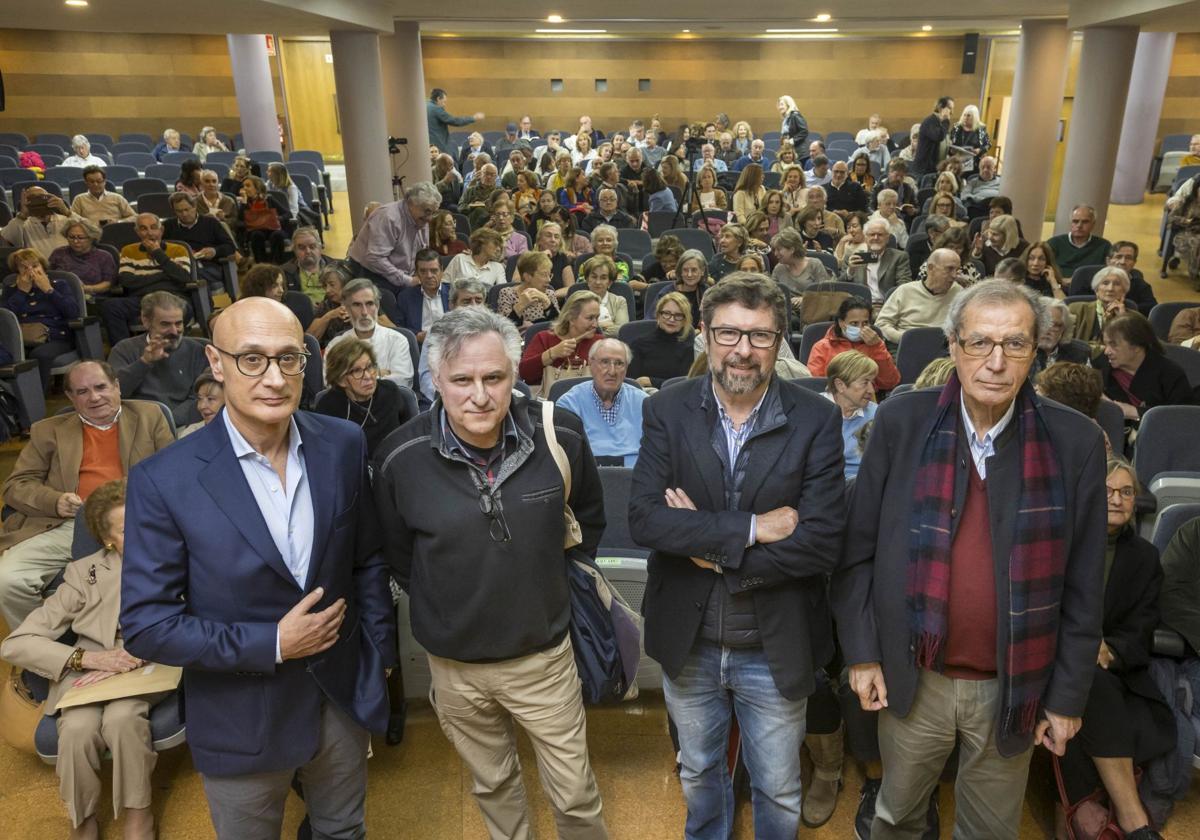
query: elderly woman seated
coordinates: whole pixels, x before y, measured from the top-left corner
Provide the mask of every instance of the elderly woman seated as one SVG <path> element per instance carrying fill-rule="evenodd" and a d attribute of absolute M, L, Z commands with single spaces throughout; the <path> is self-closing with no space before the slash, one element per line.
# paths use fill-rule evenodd
<path fill-rule="evenodd" d="M 318 339 L 322 347 L 328 345 L 331 340 L 350 328 L 351 320 L 350 315 L 343 304 L 342 291 L 349 278 L 345 272 L 339 265 L 331 264 L 322 269 L 319 277 L 324 293 L 324 298 L 314 306 L 314 318 L 306 330 L 308 334 Z"/>
<path fill-rule="evenodd" d="M 1109 266 L 1097 270 L 1092 281 L 1092 288 L 1096 295 L 1096 301 L 1080 301 L 1069 304 L 1074 321 L 1071 338 L 1087 341 L 1092 347 L 1094 357 L 1100 353 L 1103 327 L 1106 322 L 1127 311 L 1126 297 L 1130 289 L 1130 279 L 1123 269 Z"/>
<path fill-rule="evenodd" d="M 875 399 L 874 381 L 879 374 L 879 367 L 873 359 L 855 350 L 849 350 L 834 356 L 826 368 L 827 388 L 824 396 L 835 404 L 841 412 L 843 422 L 842 429 L 844 444 L 844 475 L 847 480 L 855 478 L 858 472 L 870 427 L 878 407 Z"/>
<path fill-rule="evenodd" d="M 51 280 L 47 272 L 49 262 L 40 254 L 29 247 L 10 254 L 7 267 L 15 274 L 15 282 L 0 289 L 0 306 L 13 312 L 19 322 L 27 355 L 38 362 L 43 392 L 48 388 L 54 359 L 76 347 L 69 321 L 81 315 L 77 298 L 66 279 Z"/>
<path fill-rule="evenodd" d="M 1162 836 L 1153 829 L 1138 794 L 1134 768 L 1176 747 L 1176 730 L 1172 711 L 1163 699 L 1149 671 L 1152 638 L 1159 621 L 1158 599 L 1163 580 L 1157 550 L 1130 527 L 1139 487 L 1133 468 L 1121 458 L 1108 458 L 1105 492 L 1108 540 L 1104 561 L 1104 592 L 1102 633 L 1082 724 L 1076 736 L 1068 741 L 1060 764 L 1067 798 L 1073 804 L 1103 785 L 1118 824 L 1129 840 L 1159 840 Z M 1060 828 L 1067 828 L 1060 811 Z"/>
<path fill-rule="evenodd" d="M 1165 356 L 1162 346 L 1147 319 L 1137 313 L 1126 313 L 1110 319 L 1103 327 L 1103 354 L 1092 362 L 1103 378 L 1105 398 L 1114 401 L 1122 411 L 1127 423 L 1136 424 L 1147 409 L 1160 405 L 1189 405 L 1194 403 L 1193 392 L 1185 372 L 1178 364 Z"/>
<path fill-rule="evenodd" d="M 641 291 L 648 285 L 642 280 L 633 276 L 632 267 L 626 260 L 620 258 L 617 252 L 618 240 L 618 233 L 616 228 L 607 224 L 600 224 L 593 229 L 590 234 L 590 243 L 592 247 L 592 253 L 610 257 L 616 265 L 617 273 L 614 282 L 628 282 L 633 291 Z"/>
<path fill-rule="evenodd" d="M 80 220 L 71 222 L 63 232 L 68 244 L 54 250 L 49 256 L 49 269 L 73 273 L 79 278 L 86 294 L 93 295 L 108 292 L 117 278 L 117 265 L 110 251 L 96 247 L 101 232 L 90 222 Z"/>
<path fill-rule="evenodd" d="M 516 265 L 517 284 L 500 288 L 496 303 L 497 313 L 510 319 L 520 330 L 528 329 L 533 323 L 554 317 L 560 314 L 556 296 L 550 291 L 553 268 L 552 256 L 542 251 L 529 251 L 519 256 Z"/>
<path fill-rule="evenodd" d="M 894 189 L 886 188 L 877 193 L 877 210 L 870 216 L 869 221 L 881 220 L 888 225 L 889 232 L 895 239 L 899 247 L 905 247 L 908 237 L 907 226 L 904 219 L 900 217 L 897 209 L 899 200 L 898 194 Z"/>
<path fill-rule="evenodd" d="M 633 339 L 630 346 L 633 357 L 628 369 L 628 376 L 642 386 L 659 388 L 667 379 L 687 375 L 695 357 L 693 345 L 692 306 L 680 292 L 669 291 L 659 297 L 655 305 L 655 329 Z"/>
<path fill-rule="evenodd" d="M 146 664 L 123 650 L 119 622 L 126 482 L 119 480 L 102 485 L 89 496 L 83 510 L 88 530 L 104 549 L 67 565 L 61 586 L 0 645 L 0 657 L 52 681 L 45 709 L 53 709 L 71 687 L 92 684 Z M 72 827 L 71 838 L 98 838 L 97 812 L 101 794 L 101 759 L 107 749 L 113 755 L 112 800 L 116 816 L 124 810 L 125 838 L 153 838 L 151 774 L 157 758 L 151 742 L 149 711 L 164 694 L 120 698 L 101 703 L 70 706 L 57 714 L 58 750 L 56 770 Z M 71 645 L 58 641 L 70 630 L 77 637 Z"/>
<path fill-rule="evenodd" d="M 593 255 L 581 267 L 582 278 L 591 292 L 597 296 L 601 304 L 599 326 L 606 336 L 615 337 L 620 327 L 629 322 L 628 304 L 625 298 L 610 291 L 617 271 L 614 261 L 605 255 Z"/>
<path fill-rule="evenodd" d="M 381 379 L 373 347 L 369 342 L 351 337 L 335 344 L 329 349 L 324 358 L 326 380 L 330 386 L 317 397 L 313 410 L 318 413 L 347 420 L 360 425 L 366 438 L 368 458 L 372 456 L 383 439 L 411 417 L 405 416 L 405 403 L 401 394 L 401 386 L 388 379 Z"/>
<path fill-rule="evenodd" d="M 579 291 L 569 297 L 553 326 L 534 335 L 525 348 L 519 367 L 521 379 L 531 386 L 541 385 L 541 395 L 547 395 L 550 387 L 556 379 L 588 375 L 587 367 L 590 349 L 604 335 L 598 331 L 600 311 L 600 299 L 590 291 Z M 546 372 L 551 368 L 557 369 L 552 375 Z"/>
<path fill-rule="evenodd" d="M 177 438 L 181 438 L 202 429 L 207 425 L 217 416 L 224 405 L 224 384 L 215 378 L 211 370 L 205 370 L 196 380 L 193 386 L 193 391 L 196 396 L 196 407 L 201 419 L 178 430 Z"/>

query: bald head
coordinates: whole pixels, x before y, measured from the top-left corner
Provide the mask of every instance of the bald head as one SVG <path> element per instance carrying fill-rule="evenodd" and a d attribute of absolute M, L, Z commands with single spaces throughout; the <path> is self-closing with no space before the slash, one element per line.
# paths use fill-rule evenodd
<path fill-rule="evenodd" d="M 219 318 L 215 320 L 213 330 L 213 343 L 231 352 L 242 352 L 241 344 L 252 344 L 257 330 L 264 328 L 283 331 L 291 330 L 297 342 L 303 350 L 303 330 L 298 320 L 291 310 L 279 302 L 267 297 L 249 297 L 238 301 L 222 311 Z"/>
<path fill-rule="evenodd" d="M 270 298 L 254 297 L 240 300 L 222 312 L 214 324 L 213 343 L 204 348 L 215 378 L 224 385 L 226 411 L 231 422 L 257 449 L 259 441 L 267 445 L 286 438 L 292 416 L 298 407 L 302 392 L 305 345 L 302 329 L 297 319 L 287 307 Z"/>

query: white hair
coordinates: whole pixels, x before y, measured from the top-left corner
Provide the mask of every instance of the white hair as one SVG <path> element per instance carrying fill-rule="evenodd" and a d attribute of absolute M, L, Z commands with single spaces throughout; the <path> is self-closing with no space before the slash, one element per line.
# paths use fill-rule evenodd
<path fill-rule="evenodd" d="M 1034 317 L 1034 338 L 1035 343 L 1050 327 L 1050 310 L 1047 306 L 1044 298 L 1027 286 L 1015 284 L 1006 280 L 992 279 L 975 283 L 957 295 L 951 303 L 943 327 L 944 333 L 948 339 L 954 340 L 960 337 L 966 309 L 972 304 L 1010 306 L 1023 303 L 1029 306 Z"/>
<path fill-rule="evenodd" d="M 1128 274 L 1121 268 L 1114 266 L 1105 266 L 1097 271 L 1092 279 L 1091 286 L 1093 291 L 1097 290 L 1101 282 L 1111 276 L 1116 276 L 1121 282 L 1127 293 L 1131 287 L 1131 282 Z"/>
<path fill-rule="evenodd" d="M 405 191 L 405 199 L 411 203 L 419 206 L 436 208 L 441 206 L 442 195 L 435 185 L 430 182 L 423 181 L 416 183 Z"/>
<path fill-rule="evenodd" d="M 444 363 L 455 358 L 467 340 L 493 333 L 499 335 L 511 365 L 511 372 L 515 376 L 519 366 L 522 350 L 522 338 L 510 320 L 483 307 L 468 306 L 455 309 L 441 317 L 430 329 L 425 344 L 430 372 L 436 379 Z"/>
<path fill-rule="evenodd" d="M 72 137 L 71 142 L 72 150 L 77 150 L 81 148 L 90 148 L 90 142 L 83 134 L 78 134 Z"/>
<path fill-rule="evenodd" d="M 617 347 L 621 349 L 624 354 L 625 358 L 627 364 L 632 361 L 633 354 L 631 348 L 624 342 L 616 338 L 610 337 L 606 337 L 595 342 L 592 346 L 589 352 L 589 357 L 603 347 Z"/>

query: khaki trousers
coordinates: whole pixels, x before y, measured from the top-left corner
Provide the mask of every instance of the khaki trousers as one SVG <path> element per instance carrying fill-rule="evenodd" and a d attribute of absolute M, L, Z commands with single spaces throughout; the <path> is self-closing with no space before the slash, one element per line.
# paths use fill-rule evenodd
<path fill-rule="evenodd" d="M 885 709 L 879 714 L 879 744 L 883 767 L 883 778 L 871 831 L 871 840 L 920 839 L 926 829 L 927 803 L 958 737 L 960 754 L 955 791 L 955 823 L 953 837 L 957 840 L 1001 840 L 1018 836 L 1032 747 L 1008 759 L 997 752 L 994 733 L 1000 706 L 998 679 L 976 681 L 950 678 L 922 670 L 913 706 L 904 719 Z"/>
<path fill-rule="evenodd" d="M 115 816 L 119 816 L 123 808 L 147 808 L 151 803 L 151 775 L 157 759 L 151 740 L 149 713 L 152 704 L 165 696 L 160 694 L 146 697 L 126 698 L 64 709 L 57 718 L 58 740 L 57 773 L 60 779 L 60 795 L 66 805 L 73 826 L 77 827 L 87 818 L 96 813 L 101 792 L 100 769 L 105 750 L 111 751 L 113 763 L 113 807 Z"/>
<path fill-rule="evenodd" d="M 25 618 L 42 603 L 42 589 L 70 562 L 74 532 L 74 519 L 16 544 L 0 555 L 0 612 L 11 631 L 16 629 Z"/>
<path fill-rule="evenodd" d="M 559 837 L 568 840 L 604 840 L 608 837 L 602 814 L 602 802 L 589 761 L 586 739 L 586 722 L 569 635 L 551 650 L 497 663 L 465 663 L 429 655 L 432 678 L 431 700 L 443 730 L 474 777 L 473 791 L 492 839 L 530 840 L 533 836 L 512 723 L 519 724 L 531 738 L 543 788 L 554 810 Z"/>

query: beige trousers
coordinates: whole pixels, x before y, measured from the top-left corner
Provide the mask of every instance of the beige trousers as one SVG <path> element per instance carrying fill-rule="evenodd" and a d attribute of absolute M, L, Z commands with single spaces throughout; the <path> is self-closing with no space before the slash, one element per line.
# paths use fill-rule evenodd
<path fill-rule="evenodd" d="M 533 836 L 512 723 L 518 723 L 530 737 L 538 764 L 542 786 L 554 810 L 559 837 L 568 840 L 607 840 L 601 799 L 589 761 L 586 739 L 586 720 L 569 636 L 551 650 L 497 663 L 465 663 L 429 655 L 432 678 L 431 698 L 440 724 L 475 779 L 473 791 L 492 839 L 530 840 Z"/>
<path fill-rule="evenodd" d="M 59 741 L 56 771 L 60 779 L 60 795 L 66 805 L 73 826 L 78 826 L 97 810 L 101 789 L 99 774 L 106 749 L 111 752 L 113 761 L 113 807 L 115 816 L 119 816 L 123 808 L 145 808 L 151 804 L 151 775 L 157 759 L 151 740 L 149 709 L 163 695 L 152 695 L 148 697 L 127 698 L 65 709 L 58 715 L 57 724 Z"/>
<path fill-rule="evenodd" d="M 16 629 L 25 618 L 42 603 L 42 589 L 70 562 L 74 530 L 74 519 L 12 546 L 0 556 L 0 612 L 11 631 Z"/>

